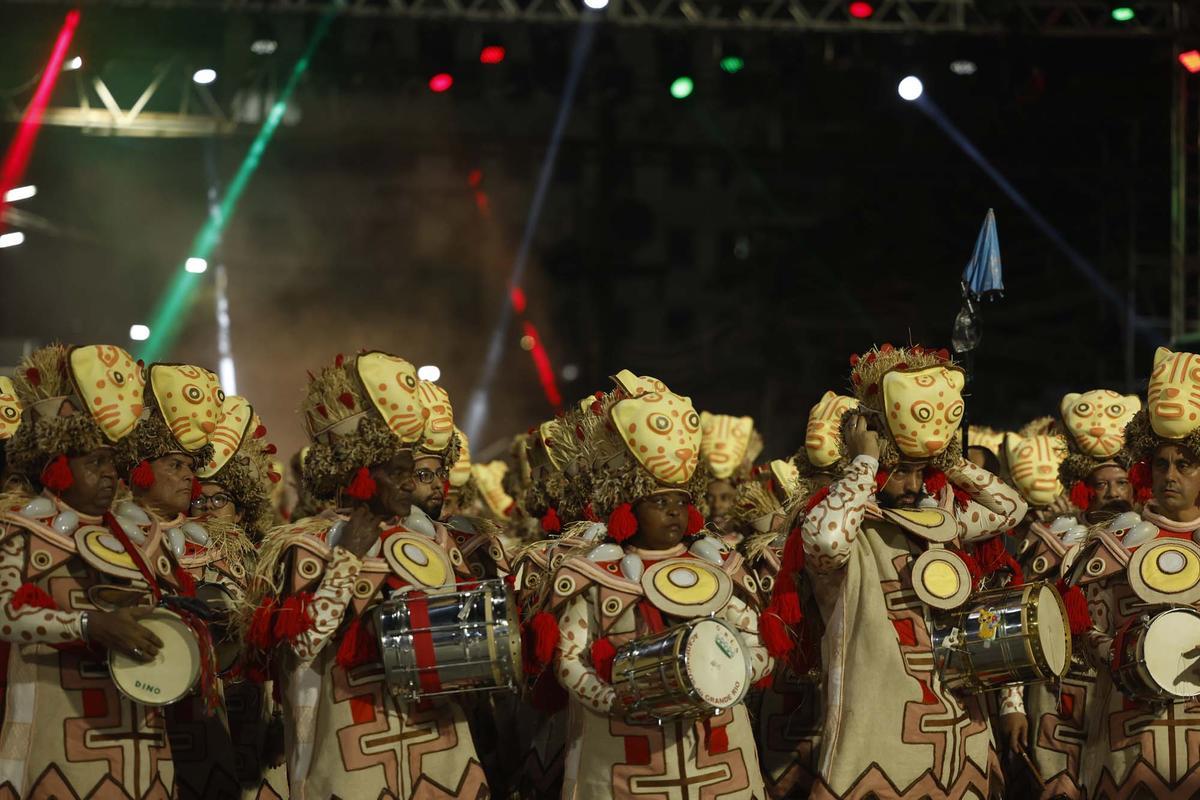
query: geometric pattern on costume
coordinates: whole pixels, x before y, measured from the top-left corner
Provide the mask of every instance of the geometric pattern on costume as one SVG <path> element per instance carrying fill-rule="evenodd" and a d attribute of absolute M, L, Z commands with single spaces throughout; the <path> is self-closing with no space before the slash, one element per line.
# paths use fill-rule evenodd
<path fill-rule="evenodd" d="M 961 369 L 936 366 L 910 372 L 896 369 L 883 376 L 883 394 L 888 428 L 902 454 L 911 458 L 927 458 L 940 453 L 953 438 L 961 424 L 964 408 L 961 394 L 965 381 Z"/>
<path fill-rule="evenodd" d="M 5 376 L 0 376 L 0 441 L 11 438 L 18 426 L 21 418 L 21 404 L 17 397 L 12 380 Z"/>

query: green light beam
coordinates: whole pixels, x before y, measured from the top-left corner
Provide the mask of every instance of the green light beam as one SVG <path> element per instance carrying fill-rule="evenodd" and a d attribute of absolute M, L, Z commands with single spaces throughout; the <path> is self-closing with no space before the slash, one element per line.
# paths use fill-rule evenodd
<path fill-rule="evenodd" d="M 226 190 L 216 213 L 210 214 L 194 240 L 187 256 L 207 259 L 220 241 L 224 229 L 235 212 L 238 203 L 286 111 L 287 104 L 316 51 L 343 7 L 345 0 L 337 0 L 331 9 L 323 14 L 303 54 L 294 66 L 285 85 Z M 197 289 L 200 276 L 186 271 L 181 261 L 174 277 L 157 306 L 149 324 L 150 337 L 141 349 L 141 357 L 148 364 L 157 360 L 170 350 L 178 334 Z"/>

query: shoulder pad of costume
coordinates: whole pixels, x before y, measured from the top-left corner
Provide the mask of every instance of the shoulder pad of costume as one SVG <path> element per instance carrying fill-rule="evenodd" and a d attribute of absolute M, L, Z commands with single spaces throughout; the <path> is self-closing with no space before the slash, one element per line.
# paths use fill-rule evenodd
<path fill-rule="evenodd" d="M 939 507 L 904 509 L 895 509 L 880 507 L 879 511 L 882 519 L 913 535 L 931 542 L 942 543 L 952 541 L 958 534 L 958 524 L 953 514 Z"/>
<path fill-rule="evenodd" d="M 1072 544 L 1064 543 L 1060 536 L 1050 531 L 1048 527 L 1039 522 L 1035 522 L 1030 527 L 1019 548 L 1018 558 L 1027 576 L 1041 580 L 1058 580 L 1062 563 Z"/>
<path fill-rule="evenodd" d="M 617 592 L 633 595 L 639 595 L 644 593 L 640 583 L 626 579 L 621 573 L 619 560 L 604 562 L 594 562 L 584 557 L 575 557 L 566 558 L 553 574 L 552 584 L 551 604 L 556 607 L 583 591 L 594 585 L 607 588 Z"/>
<path fill-rule="evenodd" d="M 4 529 L 0 534 L 1 539 L 18 530 L 26 530 L 30 536 L 26 557 L 28 577 L 34 577 L 47 573 L 69 560 L 76 555 L 77 549 L 74 536 L 65 536 L 49 526 L 54 517 L 44 520 L 30 519 L 8 509 L 0 510 L 0 526 Z"/>
<path fill-rule="evenodd" d="M 729 576 L 736 592 L 740 595 L 754 607 L 758 607 L 762 600 L 760 583 L 754 571 L 750 569 L 743 556 L 736 551 L 732 551 L 721 566 L 723 571 Z"/>
<path fill-rule="evenodd" d="M 1131 554 L 1114 535 L 1106 531 L 1101 530 L 1092 532 L 1087 540 L 1070 548 L 1064 557 L 1059 570 L 1070 584 L 1073 578 L 1076 584 L 1085 585 L 1106 579 L 1123 572 L 1127 567 Z"/>

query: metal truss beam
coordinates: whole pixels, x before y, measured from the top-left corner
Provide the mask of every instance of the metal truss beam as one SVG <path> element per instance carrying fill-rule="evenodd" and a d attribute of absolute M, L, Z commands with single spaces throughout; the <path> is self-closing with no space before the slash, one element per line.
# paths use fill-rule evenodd
<path fill-rule="evenodd" d="M 1111 0 L 878 0 L 873 16 L 862 21 L 849 16 L 847 0 L 611 0 L 608 8 L 596 15 L 612 23 L 635 26 L 786 31 L 878 33 L 916 32 L 991 35 L 1014 31 L 1039 35 L 1126 38 L 1169 36 L 1198 25 L 1199 12 L 1186 13 L 1190 0 L 1141 0 L 1131 4 L 1138 13 L 1130 22 L 1113 21 Z M 79 6 L 101 5 L 131 8 L 202 8 L 229 12 L 320 13 L 338 4 L 346 15 L 362 17 L 425 18 L 496 22 L 558 23 L 578 20 L 586 11 L 579 0 L 325 0 L 83 0 L 70 5 Z M 63 5 L 62 0 L 14 0 L 18 3 Z"/>

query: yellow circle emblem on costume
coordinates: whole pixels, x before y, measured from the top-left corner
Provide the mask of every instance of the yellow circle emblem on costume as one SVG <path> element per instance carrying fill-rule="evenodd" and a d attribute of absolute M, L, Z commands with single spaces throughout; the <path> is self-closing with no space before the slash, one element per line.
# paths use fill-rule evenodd
<path fill-rule="evenodd" d="M 1174 539 L 1152 540 L 1137 548 L 1130 560 L 1129 569 L 1129 579 L 1131 587 L 1140 598 L 1150 603 L 1190 604 L 1200 601 L 1200 547 L 1191 541 Z"/>
<path fill-rule="evenodd" d="M 947 598 L 952 596 L 958 591 L 961 584 L 957 572 L 947 563 L 943 561 L 935 561 L 928 566 L 922 574 L 922 578 L 925 588 L 931 593 L 940 598 Z"/>
<path fill-rule="evenodd" d="M 416 585 L 428 587 L 439 587 L 453 582 L 453 573 L 446 551 L 435 542 L 419 534 L 401 532 L 389 536 L 384 542 L 383 553 L 390 566 L 402 577 Z"/>
<path fill-rule="evenodd" d="M 733 588 L 732 580 L 720 567 L 698 558 L 672 558 L 655 564 L 645 570 L 640 581 L 644 592 L 655 607 L 669 614 L 686 618 L 692 618 L 717 613 L 730 598 Z"/>

